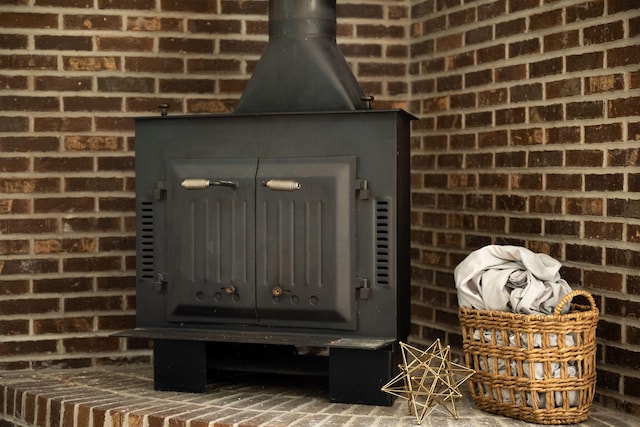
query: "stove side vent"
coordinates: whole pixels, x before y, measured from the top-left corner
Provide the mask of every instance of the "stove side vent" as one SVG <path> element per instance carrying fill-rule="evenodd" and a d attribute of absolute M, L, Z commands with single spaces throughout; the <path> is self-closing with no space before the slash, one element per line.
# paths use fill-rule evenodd
<path fill-rule="evenodd" d="M 252 76 L 236 108 L 235 113 L 271 113 L 325 111 L 344 111 L 365 109 L 364 95 L 336 42 L 336 0 L 269 0 L 269 43 Z"/>

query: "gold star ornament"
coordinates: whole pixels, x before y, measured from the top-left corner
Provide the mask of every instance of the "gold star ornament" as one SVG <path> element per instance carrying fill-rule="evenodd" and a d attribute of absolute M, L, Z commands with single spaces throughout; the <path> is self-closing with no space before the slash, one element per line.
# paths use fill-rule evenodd
<path fill-rule="evenodd" d="M 435 409 L 439 406 L 456 419 L 458 419 L 455 400 L 463 396 L 459 390 L 459 386 L 472 376 L 476 371 L 450 361 L 450 346 L 442 347 L 439 338 L 424 351 L 400 341 L 403 363 L 399 365 L 400 373 L 380 389 L 383 391 L 408 401 L 409 413 L 416 415 L 418 425 Z"/>

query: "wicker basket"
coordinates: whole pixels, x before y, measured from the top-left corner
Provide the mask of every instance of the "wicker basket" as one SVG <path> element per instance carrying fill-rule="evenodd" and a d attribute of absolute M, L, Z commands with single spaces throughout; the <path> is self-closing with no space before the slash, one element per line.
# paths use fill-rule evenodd
<path fill-rule="evenodd" d="M 570 424 L 584 421 L 589 418 L 595 390 L 596 370 L 596 328 L 598 320 L 598 310 L 592 297 L 588 292 L 577 290 L 566 295 L 559 303 L 553 315 L 535 315 L 517 314 L 508 312 L 459 308 L 466 365 L 477 372 L 469 381 L 473 400 L 478 408 L 485 411 L 540 424 Z M 568 314 L 559 314 L 562 308 L 577 295 L 585 295 L 591 306 L 572 304 Z"/>

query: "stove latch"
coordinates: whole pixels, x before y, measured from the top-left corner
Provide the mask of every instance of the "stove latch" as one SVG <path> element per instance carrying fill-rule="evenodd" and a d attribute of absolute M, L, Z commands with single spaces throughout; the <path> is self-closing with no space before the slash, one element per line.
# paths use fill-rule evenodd
<path fill-rule="evenodd" d="M 369 299 L 371 295 L 371 288 L 367 279 L 363 278 L 357 278 L 358 286 L 357 284 L 357 289 L 359 289 L 359 297 L 364 300 Z"/>

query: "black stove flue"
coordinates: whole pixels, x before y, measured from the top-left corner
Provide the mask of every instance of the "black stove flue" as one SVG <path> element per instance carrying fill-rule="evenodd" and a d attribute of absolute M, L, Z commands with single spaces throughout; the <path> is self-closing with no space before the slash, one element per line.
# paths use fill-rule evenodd
<path fill-rule="evenodd" d="M 260 113 L 314 111 L 338 111 L 361 110 L 365 108 L 363 99 L 364 95 L 345 59 L 336 43 L 336 0 L 270 0 L 269 5 L 269 44 L 256 67 L 248 84 L 236 108 L 236 113 Z"/>
<path fill-rule="evenodd" d="M 364 110 L 359 89 L 336 56 L 335 37 L 335 1 L 285 0 L 270 2 L 270 44 L 234 115 L 163 116 L 136 119 L 137 287 L 137 328 L 119 335 L 149 338 L 154 342 L 154 385 L 159 390 L 205 392 L 208 378 L 216 372 L 230 370 L 325 375 L 329 376 L 329 398 L 337 402 L 389 405 L 392 398 L 379 390 L 396 372 L 399 340 L 405 340 L 409 332 L 410 255 L 409 250 L 409 132 L 412 116 L 401 110 Z M 300 58 L 332 58 L 322 66 L 290 63 L 296 78 L 305 76 L 324 93 L 329 91 L 313 73 L 331 68 L 328 78 L 342 95 L 318 103 L 325 110 L 312 109 L 306 100 L 320 100 L 317 94 L 284 93 L 277 100 L 272 94 L 283 54 L 305 52 Z"/>

